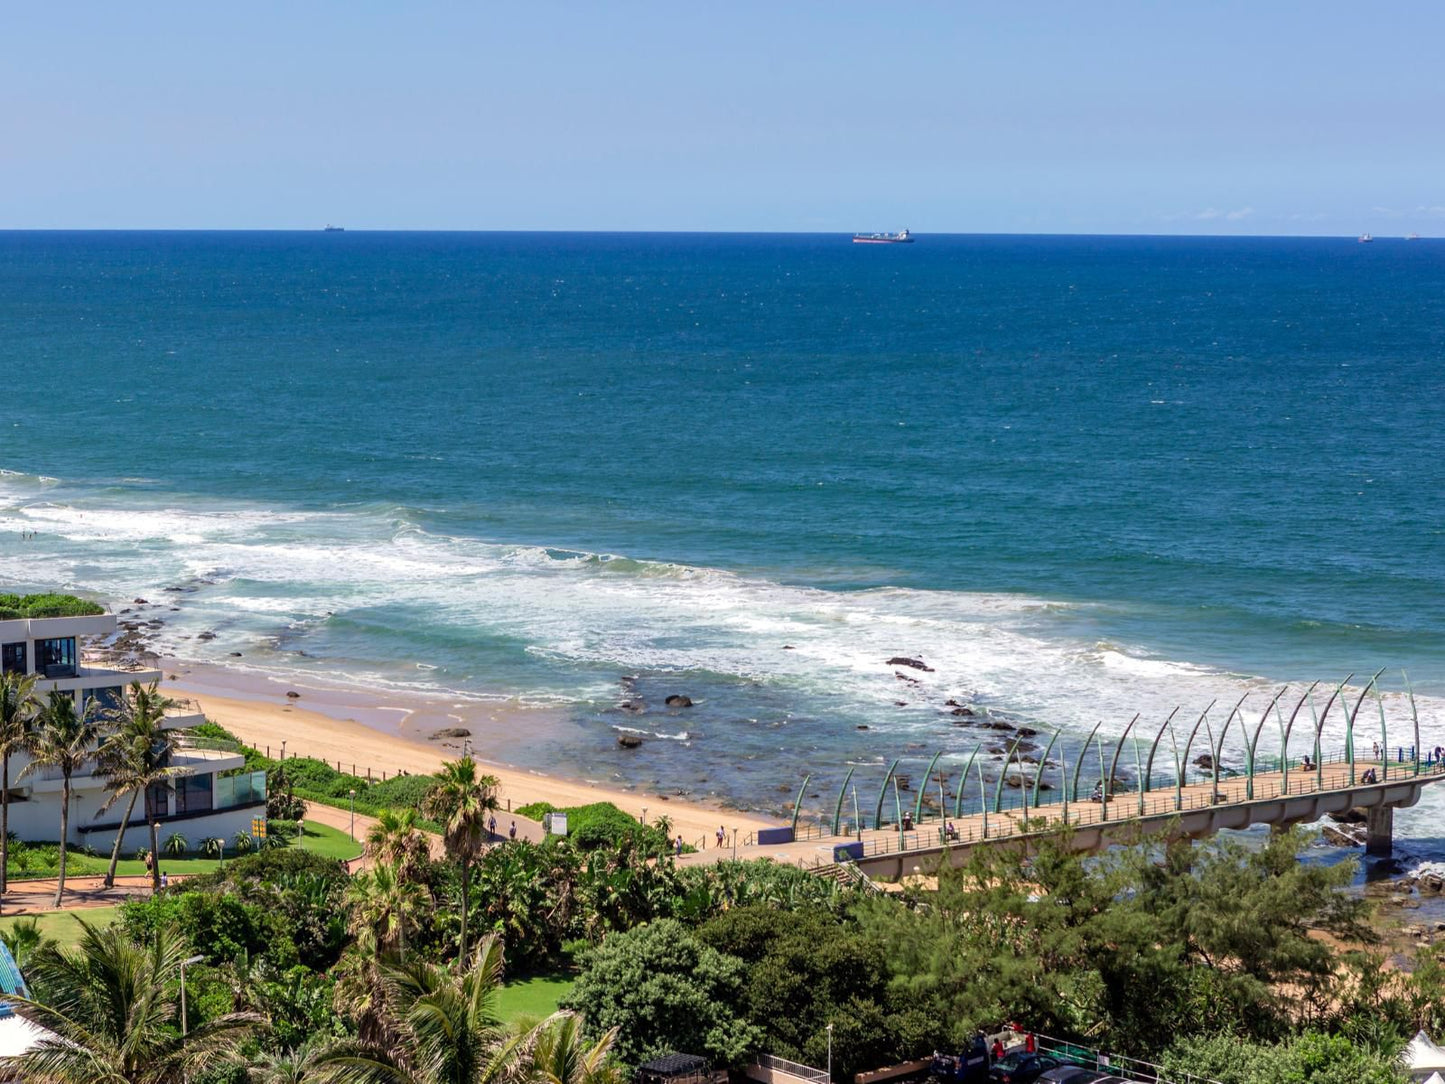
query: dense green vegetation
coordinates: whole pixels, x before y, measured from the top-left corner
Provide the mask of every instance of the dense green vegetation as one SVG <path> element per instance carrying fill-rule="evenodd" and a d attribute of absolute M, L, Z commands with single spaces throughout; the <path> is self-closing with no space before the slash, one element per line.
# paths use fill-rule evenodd
<path fill-rule="evenodd" d="M 549 814 L 561 812 L 567 816 L 568 836 L 577 848 L 586 851 L 623 845 L 625 841 L 655 850 L 664 849 L 671 845 L 669 819 L 662 815 L 646 826 L 611 802 L 597 802 L 582 806 L 558 807 L 546 802 L 534 802 L 520 807 L 514 812 L 523 817 L 540 822 Z"/>
<path fill-rule="evenodd" d="M 1396 1084 L 1392 1058 L 1415 1028 L 1445 1029 L 1445 964 L 1424 952 L 1411 973 L 1386 969 L 1372 952 L 1364 902 L 1342 891 L 1353 870 L 1300 863 L 1305 833 L 1277 835 L 1257 850 L 1231 844 L 1120 847 L 1101 857 L 1073 856 L 1060 838 L 1023 853 L 996 850 L 940 874 L 936 886 L 879 896 L 766 861 L 677 866 L 662 830 L 638 831 L 601 807 L 570 811 L 587 830 L 543 841 L 489 843 L 484 824 L 495 806 L 495 784 L 467 758 L 417 782 L 416 804 L 381 812 L 366 836 L 369 867 L 352 876 L 342 861 L 355 847 L 342 833 L 309 824 L 301 843 L 239 857 L 116 910 L 109 930 L 88 932 L 80 916 L 0 927 L 23 960 L 39 1005 L 27 1009 L 73 1044 L 51 1054 L 71 1067 L 53 1074 L 15 1063 L 34 1080 L 269 1084 L 306 1078 L 324 1084 L 390 1080 L 491 1084 L 502 1065 L 511 1084 L 616 1084 L 638 1061 L 672 1049 L 700 1053 L 731 1067 L 763 1051 L 820 1066 L 831 1052 L 836 1078 L 939 1050 L 952 1050 L 1003 1021 L 1235 1084 Z M 130 1044 L 43 1008 L 115 1005 L 136 998 Z M 179 960 L 203 957 L 187 968 L 187 1036 L 179 1034 Z M 421 812 L 443 829 L 440 840 L 423 833 Z"/>
<path fill-rule="evenodd" d="M 106 612 L 103 607 L 93 602 L 70 595 L 53 593 L 21 595 L 10 593 L 0 593 L 0 620 L 24 618 L 36 618 L 101 615 Z"/>

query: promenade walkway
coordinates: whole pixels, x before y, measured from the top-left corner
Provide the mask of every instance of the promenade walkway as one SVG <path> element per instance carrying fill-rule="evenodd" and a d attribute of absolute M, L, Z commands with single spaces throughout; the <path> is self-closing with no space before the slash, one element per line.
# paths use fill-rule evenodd
<path fill-rule="evenodd" d="M 1036 806 L 1031 784 L 1015 788 L 984 788 L 965 800 L 958 816 L 928 816 L 914 821 L 910 815 L 917 799 L 904 806 L 899 795 L 884 804 L 892 822 L 859 831 L 853 824 L 834 835 L 830 825 L 799 825 L 791 841 L 768 844 L 749 833 L 733 847 L 714 848 L 680 858 L 687 865 L 734 857 L 741 859 L 770 858 L 812 869 L 851 860 L 871 876 L 895 877 L 934 871 L 944 856 L 955 865 L 962 864 L 975 846 L 1020 845 L 1068 825 L 1073 848 L 1090 852 L 1144 833 L 1203 839 L 1221 830 L 1266 824 L 1279 828 L 1318 820 L 1327 813 L 1358 809 L 1366 810 L 1370 853 L 1389 853 L 1394 808 L 1413 806 L 1424 786 L 1445 780 L 1445 765 L 1437 761 L 1345 761 L 1341 759 L 1304 769 L 1297 763 L 1284 770 L 1257 772 L 1252 777 L 1229 775 L 1111 794 L 1108 801 L 1066 800 L 1060 791 L 1042 791 Z"/>

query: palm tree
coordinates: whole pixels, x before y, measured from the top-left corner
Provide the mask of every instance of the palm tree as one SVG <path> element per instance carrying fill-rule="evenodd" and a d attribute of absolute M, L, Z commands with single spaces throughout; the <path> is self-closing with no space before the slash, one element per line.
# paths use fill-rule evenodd
<path fill-rule="evenodd" d="M 367 833 L 365 841 L 367 854 L 375 862 L 394 866 L 399 877 L 405 880 L 412 880 L 423 867 L 429 855 L 429 842 L 419 826 L 419 813 L 411 808 L 397 810 L 388 808 L 381 811 Z"/>
<path fill-rule="evenodd" d="M 446 854 L 458 864 L 461 880 L 460 945 L 458 959 L 467 959 L 467 923 L 471 864 L 480 853 L 487 839 L 486 823 L 488 814 L 499 807 L 495 792 L 499 781 L 493 776 L 479 775 L 475 760 L 468 755 L 458 760 L 444 763 L 434 783 L 423 798 L 422 809 L 424 815 L 442 824 Z"/>
<path fill-rule="evenodd" d="M 34 694 L 35 676 L 6 672 L 0 675 L 0 897 L 6 892 L 9 841 L 8 818 L 9 809 L 10 757 L 25 748 L 36 705 Z"/>
<path fill-rule="evenodd" d="M 36 769 L 47 767 L 59 769 L 62 775 L 62 801 L 60 813 L 59 870 L 54 906 L 57 910 L 62 902 L 66 873 L 67 840 L 73 773 L 95 754 L 95 748 L 105 732 L 95 708 L 95 700 L 88 700 L 82 709 L 77 710 L 73 693 L 58 691 L 51 691 L 36 716 L 34 730 L 28 744 L 31 760 L 22 773 L 22 777 Z"/>
<path fill-rule="evenodd" d="M 546 1020 L 535 1030 L 530 1059 L 530 1080 L 535 1084 L 622 1084 L 626 1076 L 616 1062 L 609 1057 L 617 1036 L 617 1028 L 610 1029 L 594 1044 L 586 1044 L 584 1037 L 585 1028 L 583 1016 L 570 1012 L 559 1012 Z"/>
<path fill-rule="evenodd" d="M 120 706 L 107 715 L 118 728 L 99 748 L 97 775 L 107 779 L 111 794 L 100 810 L 106 811 L 125 794 L 128 798 L 117 833 L 104 883 L 108 887 L 113 885 L 123 839 L 138 798 L 152 786 L 165 781 L 178 773 L 169 763 L 178 743 L 176 733 L 163 727 L 165 713 L 175 702 L 158 693 L 156 682 L 146 687 L 135 681 L 129 687 Z M 160 871 L 157 821 L 148 816 L 151 836 L 151 873 L 153 890 L 159 890 Z"/>
<path fill-rule="evenodd" d="M 380 1002 L 392 1043 L 372 1045 L 369 1054 L 335 1059 L 336 1079 L 351 1084 L 390 1082 L 397 1084 L 500 1084 L 509 1080 L 542 1084 L 617 1084 L 621 1076 L 607 1060 L 616 1032 L 610 1032 L 594 1045 L 584 1043 L 582 1019 L 569 1012 L 558 1013 L 519 1035 L 510 1035 L 497 1014 L 497 994 L 504 969 L 500 939 L 489 934 L 464 965 L 453 968 L 418 959 L 406 964 L 388 963 L 381 966 Z"/>
<path fill-rule="evenodd" d="M 395 951 L 402 959 L 405 955 L 407 927 L 416 927 L 419 916 L 429 902 L 428 892 L 419 884 L 402 878 L 395 866 L 380 862 L 370 870 L 357 874 L 348 886 L 347 901 L 351 908 L 350 930 L 366 952 L 379 956 Z"/>
<path fill-rule="evenodd" d="M 143 945 L 131 941 L 117 926 L 101 929 L 80 921 L 83 933 L 76 950 L 44 950 L 34 958 L 26 972 L 32 986 L 44 994 L 44 1001 L 8 996 L 9 1000 L 39 1024 L 55 1033 L 24 1053 L 0 1058 L 0 1077 L 40 1084 L 92 1084 L 103 1080 L 118 1084 L 160 1084 L 185 1078 L 229 1055 L 262 1018 L 253 1014 L 229 1014 L 206 1022 L 181 1035 L 174 991 L 179 968 L 190 950 L 180 932 L 165 926 Z"/>

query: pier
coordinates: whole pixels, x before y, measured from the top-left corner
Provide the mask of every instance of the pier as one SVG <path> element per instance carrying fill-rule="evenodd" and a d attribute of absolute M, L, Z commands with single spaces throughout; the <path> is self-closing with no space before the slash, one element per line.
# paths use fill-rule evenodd
<path fill-rule="evenodd" d="M 899 759 L 889 767 L 873 802 L 864 806 L 851 770 L 825 816 L 808 824 L 801 816 L 809 778 L 799 790 L 792 826 L 751 833 L 681 859 L 686 862 L 766 857 L 818 870 L 840 864 L 883 879 L 935 872 L 943 861 L 962 866 L 978 846 L 1028 846 L 1047 836 L 1060 836 L 1075 851 L 1088 852 L 1146 837 L 1201 840 L 1223 830 L 1265 825 L 1277 830 L 1354 810 L 1364 819 L 1366 854 L 1381 856 L 1391 853 L 1394 810 L 1416 805 L 1425 787 L 1445 780 L 1445 759 L 1422 749 L 1412 692 L 1410 744 L 1392 746 L 1376 674 L 1363 689 L 1346 696 L 1346 680 L 1335 686 L 1320 712 L 1316 699 L 1319 682 L 1308 687 L 1286 715 L 1286 688 L 1275 694 L 1253 726 L 1244 719 L 1242 697 L 1216 734 L 1209 718 L 1212 703 L 1187 732 L 1175 730 L 1176 708 L 1148 742 L 1129 739 L 1139 721 L 1137 715 L 1112 742 L 1099 739 L 1097 725 L 1072 758 L 1050 759 L 1063 733 L 1056 733 L 1035 763 L 1025 763 L 1018 754 L 1024 740 L 1016 736 L 1003 754 L 989 753 L 994 776 L 985 773 L 981 741 L 961 767 L 939 768 L 942 752 L 931 758 L 916 791 L 899 777 Z M 1346 726 L 1343 746 L 1323 749 L 1321 732 L 1336 704 Z M 1243 743 L 1243 770 L 1221 765 L 1227 733 L 1236 723 Z M 1356 723 L 1371 691 L 1378 709 L 1379 725 L 1368 739 L 1357 738 Z M 1260 753 L 1262 734 L 1271 719 L 1277 725 L 1277 755 Z M 1132 746 L 1133 780 L 1120 779 L 1120 756 Z M 1080 790 L 1083 767 L 1097 760 L 1091 791 Z M 1291 737 L 1311 751 L 1291 757 Z"/>

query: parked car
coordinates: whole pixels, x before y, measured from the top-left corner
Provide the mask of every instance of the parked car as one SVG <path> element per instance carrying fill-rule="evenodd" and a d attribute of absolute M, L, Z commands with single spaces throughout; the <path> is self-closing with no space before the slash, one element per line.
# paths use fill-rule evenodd
<path fill-rule="evenodd" d="M 1039 1084 L 1103 1084 L 1107 1081 L 1118 1080 L 1104 1072 L 1071 1065 L 1062 1065 L 1057 1068 L 1048 1070 L 1036 1079 Z"/>
<path fill-rule="evenodd" d="M 1044 1072 L 1060 1067 L 1062 1063 L 1057 1059 L 1048 1055 L 1023 1051 L 1015 1051 L 1006 1055 L 992 1066 L 989 1072 L 989 1080 L 1001 1084 L 1033 1084 Z"/>

